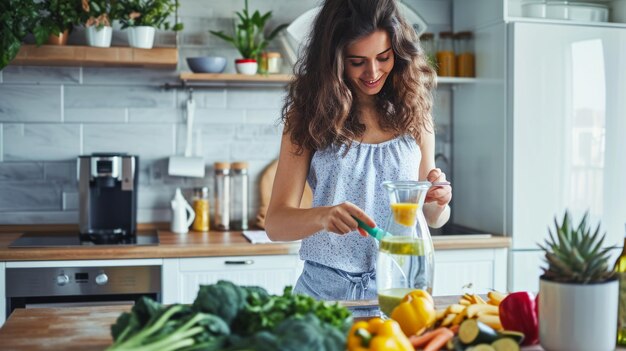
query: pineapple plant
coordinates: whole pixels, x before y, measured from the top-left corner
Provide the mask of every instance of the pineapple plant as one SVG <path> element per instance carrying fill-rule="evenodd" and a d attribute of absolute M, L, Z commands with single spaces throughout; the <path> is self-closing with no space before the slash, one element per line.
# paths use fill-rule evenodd
<path fill-rule="evenodd" d="M 583 284 L 599 283 L 617 279 L 616 274 L 609 265 L 609 251 L 613 247 L 603 248 L 602 245 L 606 234 L 600 235 L 600 223 L 593 232 L 587 223 L 590 212 L 586 212 L 577 227 L 573 225 L 570 215 L 567 210 L 560 225 L 555 217 L 555 232 L 549 229 L 549 237 L 545 241 L 545 245 L 538 244 L 545 253 L 545 260 L 548 265 L 547 268 L 542 268 L 544 273 L 541 278 L 557 282 Z"/>

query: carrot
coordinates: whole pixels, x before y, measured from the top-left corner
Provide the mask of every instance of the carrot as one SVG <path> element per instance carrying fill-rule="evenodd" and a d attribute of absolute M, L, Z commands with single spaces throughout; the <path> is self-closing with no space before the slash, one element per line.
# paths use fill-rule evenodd
<path fill-rule="evenodd" d="M 425 345 L 434 338 L 445 330 L 449 329 L 445 327 L 441 327 L 427 332 L 421 335 L 417 335 L 417 334 L 409 336 L 409 339 L 411 343 L 415 348 L 419 347 L 423 347 Z"/>
<path fill-rule="evenodd" d="M 453 326 L 449 327 L 449 328 L 455 335 L 459 333 L 458 332 L 460 325 L 457 325 Z"/>
<path fill-rule="evenodd" d="M 454 333 L 450 330 L 446 329 L 440 333 L 432 339 L 430 341 L 424 348 L 424 351 L 437 351 L 444 347 L 448 341 L 454 337 Z"/>

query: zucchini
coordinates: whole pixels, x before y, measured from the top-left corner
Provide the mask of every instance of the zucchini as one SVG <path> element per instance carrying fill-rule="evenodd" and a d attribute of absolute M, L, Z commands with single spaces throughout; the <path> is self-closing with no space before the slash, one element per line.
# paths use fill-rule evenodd
<path fill-rule="evenodd" d="M 500 338 L 500 334 L 492 328 L 485 324 L 475 319 L 467 319 L 461 323 L 458 333 L 459 340 L 466 345 L 475 345 L 483 343 L 490 344 Z"/>
<path fill-rule="evenodd" d="M 515 341 L 519 344 L 523 344 L 522 343 L 525 337 L 525 335 L 521 332 L 509 330 L 504 330 L 499 332 L 501 336 L 513 339 Z"/>
<path fill-rule="evenodd" d="M 465 347 L 460 341 L 457 336 L 455 336 L 447 342 L 446 347 L 448 351 L 465 351 Z"/>
<path fill-rule="evenodd" d="M 471 347 L 466 350 L 468 351 L 496 351 L 492 346 L 488 344 L 483 343 Z"/>
<path fill-rule="evenodd" d="M 498 340 L 497 340 L 491 344 L 495 350 L 496 351 L 520 351 L 520 348 L 518 342 L 513 339 L 508 337 L 504 337 Z"/>

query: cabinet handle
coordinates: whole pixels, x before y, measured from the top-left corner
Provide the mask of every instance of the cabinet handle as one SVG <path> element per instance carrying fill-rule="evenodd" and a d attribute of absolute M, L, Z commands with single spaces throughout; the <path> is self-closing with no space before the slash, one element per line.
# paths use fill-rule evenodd
<path fill-rule="evenodd" d="M 227 265 L 249 265 L 254 264 L 254 260 L 242 260 L 234 261 L 228 260 L 224 262 Z"/>

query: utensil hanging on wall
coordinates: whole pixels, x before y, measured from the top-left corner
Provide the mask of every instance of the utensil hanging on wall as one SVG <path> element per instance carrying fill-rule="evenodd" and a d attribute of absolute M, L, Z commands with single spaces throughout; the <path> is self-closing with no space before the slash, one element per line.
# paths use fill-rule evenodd
<path fill-rule="evenodd" d="M 192 156 L 192 137 L 195 109 L 195 102 L 193 99 L 193 92 L 190 88 L 188 99 L 186 103 L 186 144 L 184 156 L 170 156 L 168 164 L 168 174 L 171 176 L 196 177 L 204 177 L 205 173 L 205 165 L 203 157 L 196 156 Z"/>

